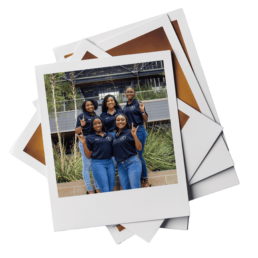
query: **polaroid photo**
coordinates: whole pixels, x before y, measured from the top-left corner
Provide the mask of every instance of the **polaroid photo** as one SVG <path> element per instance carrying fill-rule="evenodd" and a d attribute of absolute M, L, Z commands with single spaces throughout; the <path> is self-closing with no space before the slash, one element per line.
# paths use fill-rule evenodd
<path fill-rule="evenodd" d="M 226 175 L 222 174 L 227 172 L 225 171 L 215 176 L 214 177 L 214 186 L 216 185 L 215 189 L 216 188 L 219 191 L 220 188 L 221 190 L 219 183 L 217 186 L 217 182 L 222 181 L 224 180 L 223 178 L 225 177 L 225 179 L 228 178 L 228 175 L 230 175 L 231 181 L 225 180 L 226 183 L 230 186 L 235 185 L 233 186 L 239 185 L 239 184 L 236 172 L 232 171 L 235 170 L 231 168 Z M 209 190 L 207 189 L 212 189 L 214 190 L 214 188 L 210 187 L 204 188 L 205 190 L 203 191 L 201 190 L 205 181 L 200 181 L 200 184 L 195 184 L 193 188 L 198 189 L 198 187 L 200 187 L 200 191 L 192 192 L 195 194 L 195 197 L 191 197 L 194 199 L 197 199 L 202 197 L 205 196 L 205 191 Z M 181 39 L 183 40 L 182 36 L 180 33 L 180 28 L 177 26 L 173 26 L 176 25 L 177 21 L 176 20 L 174 24 L 172 21 L 172 24 L 183 47 L 184 47 L 184 43 L 183 45 Z M 212 181 L 213 180 L 208 180 L 207 183 L 208 184 L 210 185 Z M 112 29 L 111 32 L 117 29 L 119 28 L 114 28 L 116 29 Z M 180 26 L 180 19 L 178 22 Z M 121 26 L 123 27 L 123 32 L 125 26 Z M 104 34 L 102 33 L 101 33 L 97 35 Z M 209 92 L 210 96 L 211 95 L 210 93 L 210 89 Z M 209 192 L 210 194 L 210 191 L 206 192 L 208 193 Z M 93 38 L 95 36 L 94 34 Z M 193 38 L 192 41 L 193 43 Z M 217 113 L 216 109 L 215 110 Z M 215 191 L 213 192 L 216 192 L 216 190 Z M 179 30 L 179 34 L 178 32 Z"/>
<path fill-rule="evenodd" d="M 165 48 L 174 50 L 175 60 L 179 59 L 174 64 L 177 92 L 178 98 L 212 119 L 214 118 L 200 88 L 187 58 L 187 56 L 181 46 L 183 41 L 179 42 L 178 37 L 175 32 L 167 15 L 163 15 L 148 22 L 146 22 L 140 26 L 136 26 L 132 29 L 122 33 L 107 40 L 103 40 L 98 43 L 98 46 L 113 56 L 146 52 L 157 51 Z M 207 170 L 207 166 L 202 165 L 193 167 L 187 170 L 189 181 L 193 178 L 197 172 L 198 167 L 198 181 L 202 180 L 231 167 L 234 165 L 232 158 L 228 154 L 226 158 L 221 161 L 220 170 Z M 217 163 L 217 156 L 222 152 L 226 152 L 225 148 L 226 146 L 220 138 L 216 143 L 218 147 L 209 153 L 209 159 L 205 162 L 211 167 L 213 167 L 213 163 Z M 90 59 L 86 54 L 84 58 Z M 197 180 L 192 181 L 197 183 Z"/>
<path fill-rule="evenodd" d="M 153 237 L 156 233 L 160 226 L 163 222 L 163 220 L 157 220 L 153 221 L 140 222 L 132 223 L 128 223 L 116 226 L 119 228 L 122 226 L 124 231 L 125 230 L 129 230 L 148 242 L 150 242 Z M 85 60 L 94 58 L 111 57 L 111 56 L 102 50 L 91 43 L 87 40 L 82 40 L 79 45 L 73 53 L 70 57 L 66 58 L 65 60 L 72 61 Z M 163 104 L 167 105 L 167 100 L 162 99 L 164 100 L 161 100 Z M 173 225 L 176 225 L 176 222 L 178 218 L 173 218 L 174 222 Z M 188 225 L 188 217 L 184 217 L 186 222 L 186 225 Z M 165 118 L 169 115 L 168 114 L 164 114 Z M 176 227 L 176 228 L 180 228 L 181 224 Z M 142 92 L 141 94 L 145 94 L 146 95 L 146 92 Z M 185 230 L 185 226 L 181 228 Z M 160 102 L 156 102 L 156 106 L 158 103 Z M 148 96 L 146 96 L 148 100 Z M 150 181 L 153 179 L 149 179 Z M 109 232 L 113 232 L 115 231 L 111 231 Z M 116 238 L 115 235 L 114 238 Z M 182 221 L 181 219 L 180 222 Z"/>
<path fill-rule="evenodd" d="M 193 109 L 194 108 L 189 107 L 185 112 L 179 111 L 179 116 L 180 122 L 182 119 L 181 131 L 186 123 L 186 116 L 188 120 L 191 115 L 190 121 L 184 130 L 183 130 L 185 138 L 183 141 L 183 146 L 186 150 L 190 147 L 188 153 L 192 153 L 192 155 L 188 155 L 188 159 L 185 160 L 186 165 L 190 171 L 190 167 L 194 165 L 198 166 L 204 158 L 211 147 L 221 132 L 222 128 Z M 145 240 L 149 242 L 163 222 L 163 220 L 157 220 L 153 221 L 149 221 L 137 223 L 123 224 L 122 225 L 136 234 Z M 80 44 L 70 57 L 69 61 L 90 59 L 93 57 L 98 58 L 104 55 L 104 53 L 110 57 L 110 55 L 101 50 L 103 53 L 100 52 L 100 49 L 86 40 L 82 40 Z M 188 217 L 184 217 L 180 218 L 170 219 L 174 222 L 166 224 L 172 228 L 186 230 L 188 227 Z M 207 130 L 206 136 L 204 140 L 202 140 L 202 133 Z M 199 150 L 200 151 L 196 152 L 196 141 L 198 142 Z M 201 126 L 202 130 L 197 127 L 204 123 L 205 126 Z M 192 122 L 197 119 L 198 123 Z M 159 103 L 157 100 L 156 104 L 158 107 Z M 144 90 L 141 94 L 145 94 Z M 147 95 L 144 99 L 148 99 Z M 165 100 L 161 100 L 163 104 Z M 168 114 L 164 114 L 165 118 Z M 208 130 L 207 123 L 210 129 Z M 184 226 L 182 221 L 185 221 Z M 214 130 L 211 129 L 213 125 Z M 157 79 L 157 85 L 159 82 Z M 192 108 L 193 112 L 190 112 Z M 194 138 L 195 144 L 193 141 Z M 179 223 L 176 221 L 179 220 Z"/>
<path fill-rule="evenodd" d="M 220 177 L 223 175 L 221 174 L 216 175 L 219 177 Z M 197 186 L 199 184 L 196 184 L 193 186 Z M 201 196 L 197 197 L 195 198 L 201 198 L 199 197 Z M 208 187 L 209 189 L 211 188 L 209 187 Z M 217 187 L 218 187 L 218 186 L 217 185 Z M 205 194 L 204 195 L 205 197 Z"/>
<path fill-rule="evenodd" d="M 119 57 L 97 59 L 85 62 L 67 62 L 36 67 L 37 82 L 38 86 L 42 127 L 46 161 L 48 165 L 47 170 L 54 226 L 55 231 L 104 225 L 109 225 L 141 221 L 163 219 L 169 217 L 178 217 L 189 216 L 189 208 L 181 140 L 176 99 L 170 50 L 160 52 Z M 51 115 L 53 111 L 53 103 L 51 106 L 51 93 L 50 88 L 54 86 L 55 77 L 58 84 L 62 82 L 63 75 L 73 74 L 76 79 L 76 84 L 81 77 L 81 83 L 93 80 L 106 70 L 117 69 L 118 78 L 108 77 L 112 91 L 106 87 L 100 87 L 96 94 L 95 88 L 86 87 L 82 93 L 84 97 L 96 97 L 101 99 L 105 97 L 105 89 L 114 96 L 119 93 L 112 88 L 112 81 L 119 78 L 130 66 L 132 70 L 135 65 L 141 65 L 144 70 L 156 64 L 158 70 L 163 70 L 165 84 L 174 85 L 166 88 L 169 101 L 170 120 L 165 124 L 153 121 L 151 128 L 147 127 L 147 131 L 150 131 L 152 141 L 157 137 L 165 137 L 161 134 L 173 132 L 173 136 L 166 135 L 165 144 L 170 136 L 174 144 L 169 144 L 171 151 L 165 148 L 160 148 L 160 153 L 155 152 L 155 156 L 159 155 L 174 158 L 174 163 L 168 159 L 166 163 L 159 163 L 168 166 L 161 174 L 164 185 L 157 187 L 153 186 L 148 188 L 116 191 L 110 190 L 113 185 L 113 179 L 111 171 L 115 165 L 108 159 L 109 165 L 106 169 L 110 179 L 101 176 L 100 169 L 93 169 L 94 178 L 103 193 L 77 196 L 67 196 L 63 197 L 58 194 L 58 179 L 61 174 L 56 171 L 58 166 L 63 163 L 58 161 L 54 162 L 54 158 L 60 157 L 66 153 L 60 144 L 55 145 L 54 134 L 66 126 L 65 124 L 57 124 L 57 115 L 51 123 Z M 112 142 L 113 140 L 112 134 L 97 135 L 96 131 L 102 133 L 102 120 L 93 118 L 91 133 L 86 142 L 79 136 L 80 141 L 83 145 L 85 155 L 89 158 L 94 152 L 95 158 L 91 158 L 97 166 L 102 149 L 98 150 L 98 146 L 110 146 L 106 144 L 97 144 L 97 138 Z M 128 184 L 139 187 L 139 181 L 131 177 L 127 180 L 123 173 L 122 165 L 119 179 L 124 189 L 129 188 Z M 118 151 L 114 147 L 114 154 L 118 164 L 127 161 L 131 164 L 127 152 Z M 92 207 L 105 213 L 105 217 L 97 217 L 87 212 Z M 135 97 L 135 105 L 125 108 L 132 111 L 144 108 L 145 103 L 139 103 L 137 108 L 137 102 Z M 113 139 L 121 141 L 131 137 L 129 133 L 124 136 L 117 133 Z M 72 103 L 58 103 L 54 98 L 55 108 L 66 108 Z M 118 115 L 115 123 L 123 129 L 123 115 Z M 138 210 L 144 200 L 147 207 L 144 211 L 132 213 L 128 211 Z M 84 124 L 87 116 L 82 115 L 77 121 Z M 136 130 L 132 122 L 132 129 L 128 129 L 135 138 Z M 154 173 L 159 173 L 159 167 L 155 172 L 156 163 L 150 163 Z M 130 157 L 133 163 L 139 161 L 138 155 Z M 116 202 L 120 203 L 120 210 L 114 213 Z M 163 179 L 164 175 L 172 177 L 168 183 Z M 137 149 L 140 151 L 142 145 L 136 140 Z M 130 90 L 129 96 L 134 95 L 134 90 Z M 123 102 L 125 97 L 116 95 Z M 145 200 L 147 196 L 151 197 L 153 195 L 154 199 Z M 164 198 L 164 196 L 175 196 L 171 198 Z M 90 104 L 91 108 L 87 112 L 95 109 Z M 62 92 L 59 96 L 67 96 Z M 104 166 L 100 165 L 104 172 Z M 108 186 L 106 181 L 111 182 Z M 47 95 L 49 102 L 47 106 Z M 138 100 L 142 96 L 137 96 Z M 152 113 L 150 108 L 149 115 Z M 125 197 L 127 201 L 123 202 Z"/>

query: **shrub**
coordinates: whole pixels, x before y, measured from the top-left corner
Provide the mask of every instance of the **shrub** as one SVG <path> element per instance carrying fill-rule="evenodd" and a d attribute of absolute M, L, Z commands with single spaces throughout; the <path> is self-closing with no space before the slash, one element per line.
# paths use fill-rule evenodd
<path fill-rule="evenodd" d="M 61 163 L 60 154 L 58 145 L 53 145 L 53 151 L 55 168 L 56 178 L 57 183 L 69 182 L 76 181 L 82 179 L 83 179 L 82 174 L 82 158 L 78 146 L 77 147 L 77 151 L 76 160 L 73 152 L 69 155 L 65 154 L 65 148 L 64 144 L 62 144 L 63 152 L 64 168 L 62 171 Z M 75 148 L 71 148 L 72 150 Z"/>
<path fill-rule="evenodd" d="M 147 129 L 147 134 L 148 134 L 145 145 L 143 156 L 145 160 L 147 166 L 147 170 L 150 171 L 171 170 L 176 168 L 174 149 L 173 142 L 171 126 L 167 127 L 167 126 L 160 124 L 152 127 L 151 129 Z"/>

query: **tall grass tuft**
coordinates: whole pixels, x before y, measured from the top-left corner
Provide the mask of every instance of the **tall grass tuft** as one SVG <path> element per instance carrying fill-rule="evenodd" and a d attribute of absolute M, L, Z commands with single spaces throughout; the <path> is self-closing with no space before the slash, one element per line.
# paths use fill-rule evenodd
<path fill-rule="evenodd" d="M 147 129 L 147 134 L 148 134 L 145 145 L 144 150 L 143 156 L 145 160 L 147 167 L 147 171 L 156 171 L 176 169 L 176 165 L 175 158 L 173 140 L 172 135 L 172 131 L 170 125 L 168 129 L 168 127 L 160 124 L 161 125 L 154 126 L 153 125 L 151 129 Z"/>
<path fill-rule="evenodd" d="M 63 154 L 64 166 L 62 170 L 61 161 L 61 155 L 59 150 L 59 146 L 53 144 L 54 163 L 55 165 L 56 179 L 57 183 L 69 182 L 76 181 L 82 179 L 83 179 L 82 174 L 82 166 L 83 166 L 81 154 L 77 144 L 77 151 L 76 160 L 73 152 L 74 148 L 70 148 L 72 149 L 72 153 L 69 155 L 65 154 L 65 148 L 64 144 L 62 144 Z"/>

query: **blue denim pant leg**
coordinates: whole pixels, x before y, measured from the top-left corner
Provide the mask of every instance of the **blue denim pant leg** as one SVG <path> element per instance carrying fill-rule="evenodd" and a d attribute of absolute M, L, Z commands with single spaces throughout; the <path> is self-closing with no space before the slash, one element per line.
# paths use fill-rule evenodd
<path fill-rule="evenodd" d="M 89 159 L 85 156 L 83 146 L 81 142 L 79 142 L 79 147 L 82 157 L 83 164 L 83 168 L 82 172 L 83 178 L 84 179 L 87 190 L 88 191 L 93 191 L 93 189 L 91 183 L 90 175 L 90 171 L 92 160 L 93 159 Z M 93 175 L 93 177 L 95 188 L 95 189 L 99 189 L 99 187 Z"/>
<path fill-rule="evenodd" d="M 122 190 L 126 190 L 131 189 L 140 188 L 140 184 L 141 174 L 142 168 L 141 163 L 137 156 L 133 156 L 128 159 L 127 160 L 120 163 L 118 163 L 118 171 L 119 175 L 120 183 L 122 187 Z"/>
<path fill-rule="evenodd" d="M 94 176 L 100 188 L 101 193 L 112 191 L 113 191 L 115 178 L 115 170 L 114 165 L 112 159 L 93 159 L 91 168 Z"/>
<path fill-rule="evenodd" d="M 118 163 L 118 171 L 120 184 L 122 188 L 122 190 L 126 190 L 131 189 L 130 183 L 129 180 L 128 173 L 126 167 L 127 166 L 123 163 Z"/>
<path fill-rule="evenodd" d="M 143 157 L 143 153 L 146 140 L 147 136 L 147 134 L 146 130 L 143 125 L 140 125 L 137 131 L 137 136 L 139 140 L 142 144 L 142 149 L 141 151 L 137 151 L 138 154 L 141 161 L 142 167 L 142 171 L 141 178 L 145 179 L 148 178 L 146 163 Z"/>
<path fill-rule="evenodd" d="M 130 160 L 126 166 L 127 166 L 128 175 L 131 188 L 132 189 L 140 188 L 141 182 L 142 167 L 141 162 L 137 156 L 134 157 L 134 158 Z"/>
<path fill-rule="evenodd" d="M 117 166 L 117 163 L 114 156 L 113 158 L 112 156 L 112 160 L 116 169 Z M 108 133 L 112 134 L 113 137 L 115 137 L 115 133 L 114 132 L 110 132 Z"/>
<path fill-rule="evenodd" d="M 114 156 L 113 158 L 112 156 L 112 160 L 115 168 L 116 170 L 117 164 L 117 163 Z M 115 137 L 115 133 L 113 132 L 108 132 L 114 136 L 112 137 Z M 117 183 L 114 183 L 114 187 L 116 184 Z"/>

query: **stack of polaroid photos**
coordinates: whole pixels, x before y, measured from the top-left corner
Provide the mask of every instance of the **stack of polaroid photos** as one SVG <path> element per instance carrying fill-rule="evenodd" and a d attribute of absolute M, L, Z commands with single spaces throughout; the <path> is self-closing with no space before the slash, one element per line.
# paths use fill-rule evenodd
<path fill-rule="evenodd" d="M 239 184 L 227 143 L 194 44 L 183 10 L 179 9 L 159 16 L 62 46 L 54 48 L 57 63 L 35 67 L 39 100 L 33 102 L 38 110 L 11 150 L 12 154 L 25 162 L 47 177 L 55 231 L 101 226 L 106 226 L 117 244 L 136 234 L 149 243 L 159 228 L 187 230 L 189 223 L 189 201 L 202 197 Z"/>

